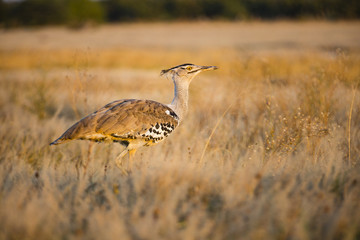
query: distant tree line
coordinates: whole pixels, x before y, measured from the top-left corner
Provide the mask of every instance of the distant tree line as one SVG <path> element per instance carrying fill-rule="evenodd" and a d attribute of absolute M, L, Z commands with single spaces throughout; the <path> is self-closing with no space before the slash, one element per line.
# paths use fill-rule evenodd
<path fill-rule="evenodd" d="M 4 27 L 50 25 L 66 24 L 73 26 L 80 26 L 86 23 L 121 22 L 128 21 L 162 21 L 185 20 L 197 20 L 201 19 L 218 20 L 265 19 L 314 19 L 360 19 L 360 0 L 96 0 L 7 0 L 9 1 L 0 0 L 0 24 Z"/>

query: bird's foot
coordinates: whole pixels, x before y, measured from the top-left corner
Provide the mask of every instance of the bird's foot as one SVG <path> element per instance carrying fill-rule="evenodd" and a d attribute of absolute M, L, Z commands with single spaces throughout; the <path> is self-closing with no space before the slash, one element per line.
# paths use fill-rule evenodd
<path fill-rule="evenodd" d="M 128 176 L 130 174 L 131 174 L 132 165 L 131 156 L 135 154 L 136 149 L 129 150 L 125 149 L 124 151 L 120 153 L 120 155 L 116 158 L 115 163 L 118 168 L 119 168 L 123 175 Z M 127 168 L 125 168 L 123 162 L 123 157 L 128 153 L 129 153 L 129 157 L 128 164 Z"/>
<path fill-rule="evenodd" d="M 123 163 L 121 162 L 123 161 L 116 161 L 116 165 L 119 170 L 121 171 L 122 175 L 127 176 L 132 173 L 131 169 L 124 167 Z"/>

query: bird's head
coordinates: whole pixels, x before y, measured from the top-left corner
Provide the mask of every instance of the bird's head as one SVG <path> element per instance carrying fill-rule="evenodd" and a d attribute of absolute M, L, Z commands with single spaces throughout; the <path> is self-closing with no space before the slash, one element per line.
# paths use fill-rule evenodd
<path fill-rule="evenodd" d="M 167 69 L 161 71 L 161 75 L 168 74 L 170 74 L 174 80 L 176 79 L 183 80 L 189 83 L 190 83 L 193 78 L 198 74 L 201 72 L 211 70 L 215 70 L 218 68 L 215 66 L 201 66 L 193 64 L 188 63 L 184 64 L 183 64 Z"/>

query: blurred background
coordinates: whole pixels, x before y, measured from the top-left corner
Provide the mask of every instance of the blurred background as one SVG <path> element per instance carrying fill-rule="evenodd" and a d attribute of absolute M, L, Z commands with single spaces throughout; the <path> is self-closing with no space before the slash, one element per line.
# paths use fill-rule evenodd
<path fill-rule="evenodd" d="M 223 20 L 257 20 L 292 19 L 296 20 L 311 19 L 326 19 L 330 20 L 349 19 L 358 19 L 360 16 L 360 2 L 356 0 L 349 0 L 345 3 L 341 0 L 222 0 L 54 0 L 50 1 L 46 0 L 2 0 L 0 3 L 0 25 L 4 27 L 36 26 L 49 25 L 66 25 L 74 27 L 80 27 L 86 24 L 146 21 Z"/>

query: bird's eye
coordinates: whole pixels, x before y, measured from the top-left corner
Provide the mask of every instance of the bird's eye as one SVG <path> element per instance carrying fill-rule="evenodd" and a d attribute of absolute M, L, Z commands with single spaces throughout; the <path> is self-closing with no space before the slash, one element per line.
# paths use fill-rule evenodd
<path fill-rule="evenodd" d="M 189 71 L 193 70 L 192 69 L 192 68 L 193 67 L 189 66 L 185 68 Z"/>

